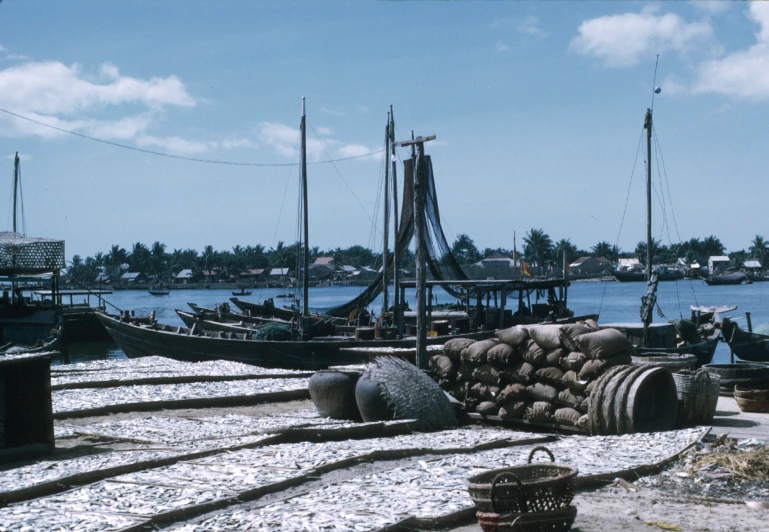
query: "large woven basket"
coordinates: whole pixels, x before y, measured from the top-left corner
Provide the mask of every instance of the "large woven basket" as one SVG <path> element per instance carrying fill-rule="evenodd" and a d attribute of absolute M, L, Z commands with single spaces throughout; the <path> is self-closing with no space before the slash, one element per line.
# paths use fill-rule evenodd
<path fill-rule="evenodd" d="M 720 377 L 701 369 L 694 373 L 688 372 L 674 373 L 673 377 L 676 384 L 678 399 L 678 407 L 677 426 L 690 426 L 702 424 L 710 424 L 713 419 L 717 405 L 720 387 Z"/>
<path fill-rule="evenodd" d="M 482 529 L 486 532 L 564 532 L 570 529 L 573 524 L 577 514 L 577 508 L 573 505 L 558 510 L 545 512 L 534 512 L 502 515 L 495 513 L 477 512 L 477 518 Z"/>
<path fill-rule="evenodd" d="M 735 386 L 734 395 L 736 401 L 741 411 L 746 412 L 769 413 L 769 380 L 765 380 L 754 384 L 744 385 L 739 385 Z"/>
<path fill-rule="evenodd" d="M 480 512 L 491 512 L 499 514 L 537 512 L 546 512 L 568 508 L 574 496 L 578 471 L 575 467 L 554 463 L 555 459 L 552 453 L 546 447 L 536 447 L 531 451 L 526 465 L 517 466 L 495 470 L 476 475 L 468 479 L 468 488 L 471 498 Z M 549 456 L 552 463 L 531 463 L 534 456 L 537 451 L 545 451 Z"/>

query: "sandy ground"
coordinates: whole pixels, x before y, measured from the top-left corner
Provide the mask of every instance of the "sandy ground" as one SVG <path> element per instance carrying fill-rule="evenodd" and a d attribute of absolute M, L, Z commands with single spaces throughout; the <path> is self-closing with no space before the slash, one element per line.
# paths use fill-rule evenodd
<path fill-rule="evenodd" d="M 664 530 L 664 525 L 673 525 L 680 528 L 667 528 L 667 530 L 696 531 L 769 531 L 769 511 L 751 509 L 741 502 L 730 503 L 710 501 L 706 498 L 680 497 L 654 489 L 640 488 L 638 492 L 630 492 L 621 487 L 611 486 L 587 492 L 577 493 L 573 503 L 578 509 L 578 515 L 572 530 L 584 532 L 600 532 L 617 530 L 650 532 Z M 476 523 L 449 529 L 453 532 L 477 532 L 482 528 Z M 646 524 L 656 522 L 662 525 Z"/>

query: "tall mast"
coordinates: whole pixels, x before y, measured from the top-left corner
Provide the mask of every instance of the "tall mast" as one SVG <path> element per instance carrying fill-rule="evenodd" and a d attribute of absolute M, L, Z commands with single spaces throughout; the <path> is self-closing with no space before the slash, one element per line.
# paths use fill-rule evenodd
<path fill-rule="evenodd" d="M 396 149 L 394 137 L 395 135 L 394 116 L 391 104 L 390 109 L 389 133 L 392 170 L 391 174 L 393 194 L 392 200 L 393 210 L 393 236 L 394 240 L 393 261 L 394 304 L 393 322 L 396 326 L 398 322 L 400 300 L 399 279 L 399 261 L 400 257 L 398 249 L 399 237 L 398 206 L 397 180 Z"/>
<path fill-rule="evenodd" d="M 647 108 L 644 127 L 647 134 L 647 203 L 647 244 L 646 271 L 647 283 L 650 283 L 652 278 L 652 262 L 653 258 L 652 251 L 652 192 L 651 171 L 652 163 L 651 156 L 652 120 L 652 112 L 650 108 Z M 648 347 L 649 336 L 648 328 L 652 320 L 651 308 L 644 319 L 644 337 Z"/>
<path fill-rule="evenodd" d="M 388 120 L 385 133 L 385 150 L 384 155 L 385 159 L 384 188 L 384 222 L 383 251 L 383 300 L 382 315 L 386 314 L 388 307 L 388 258 L 389 236 L 389 167 L 387 160 L 389 154 L 390 142 L 389 125 L 390 127 L 390 116 L 388 112 Z"/>
<path fill-rule="evenodd" d="M 15 156 L 14 175 L 14 181 L 13 204 L 13 232 L 16 233 L 17 231 L 17 203 L 19 176 L 19 165 L 20 161 L 19 156 L 17 151 Z"/>
<path fill-rule="evenodd" d="M 306 125 L 305 102 L 305 97 L 302 97 L 301 139 L 301 160 L 303 208 L 303 232 L 304 244 L 302 269 L 303 267 L 303 310 L 302 315 L 306 317 L 309 316 L 308 302 L 309 296 L 308 272 L 309 268 L 308 219 L 308 200 L 306 146 Z"/>

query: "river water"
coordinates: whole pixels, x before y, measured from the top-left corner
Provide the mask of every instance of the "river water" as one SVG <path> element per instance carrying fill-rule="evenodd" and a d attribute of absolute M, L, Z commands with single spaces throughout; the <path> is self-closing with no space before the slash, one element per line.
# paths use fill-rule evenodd
<path fill-rule="evenodd" d="M 665 318 L 655 312 L 654 321 L 659 322 L 690 316 L 690 305 L 738 305 L 739 309 L 730 314 L 734 317 L 742 317 L 741 324 L 745 328 L 744 316 L 746 311 L 751 313 L 754 330 L 769 326 L 769 283 L 755 283 L 751 285 L 721 286 L 709 286 L 700 280 L 685 280 L 659 283 L 658 302 Z M 568 306 L 576 314 L 600 313 L 600 323 L 625 322 L 639 322 L 640 301 L 645 289 L 644 283 L 594 282 L 572 282 L 568 292 Z M 230 290 L 172 290 L 168 296 L 154 296 L 143 290 L 116 291 L 105 298 L 113 305 L 124 310 L 133 310 L 138 315 L 146 315 L 155 310 L 158 321 L 173 325 L 183 325 L 173 309 L 189 310 L 187 301 L 206 307 L 211 307 L 232 297 Z M 309 296 L 311 310 L 321 310 L 345 303 L 361 293 L 364 287 L 352 286 L 310 287 Z M 71 362 L 104 358 L 122 358 L 126 355 L 113 344 L 74 344 L 69 351 Z M 252 294 L 241 299 L 256 302 L 282 294 L 281 289 L 253 289 Z M 713 363 L 729 363 L 729 351 L 726 343 L 719 343 Z M 436 289 L 434 293 L 438 303 L 450 303 L 456 301 L 442 290 Z M 415 292 L 407 289 L 406 296 L 411 308 L 415 308 Z M 369 308 L 379 314 L 381 307 L 381 295 Z M 277 305 L 291 300 L 275 298 Z M 108 311 L 115 312 L 115 308 L 108 305 Z"/>

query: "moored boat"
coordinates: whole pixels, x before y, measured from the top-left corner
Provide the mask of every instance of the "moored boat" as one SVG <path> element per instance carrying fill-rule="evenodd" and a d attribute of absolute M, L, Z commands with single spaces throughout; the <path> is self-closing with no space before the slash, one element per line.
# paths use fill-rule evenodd
<path fill-rule="evenodd" d="M 733 272 L 735 273 L 712 275 L 704 278 L 705 283 L 712 286 L 715 285 L 730 285 L 751 284 L 752 282 L 745 272 Z"/>
<path fill-rule="evenodd" d="M 743 330 L 734 321 L 725 319 L 722 325 L 722 332 L 724 341 L 726 341 L 734 355 L 741 360 L 749 362 L 769 362 L 769 335 L 760 334 Z"/>

